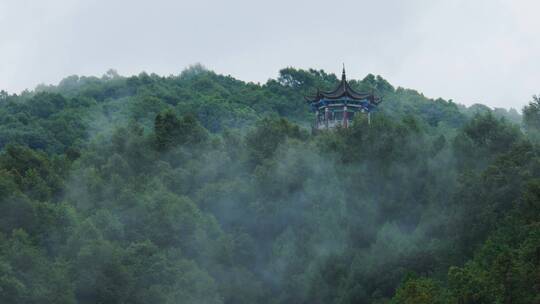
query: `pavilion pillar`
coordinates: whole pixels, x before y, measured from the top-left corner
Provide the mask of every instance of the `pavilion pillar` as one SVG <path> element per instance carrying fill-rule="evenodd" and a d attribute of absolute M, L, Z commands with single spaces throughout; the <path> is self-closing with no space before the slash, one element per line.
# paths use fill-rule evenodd
<path fill-rule="evenodd" d="M 325 109 L 325 127 L 328 128 L 328 122 L 329 110 L 327 106 Z"/>
<path fill-rule="evenodd" d="M 348 119 L 347 106 L 345 105 L 343 109 L 343 124 L 344 128 L 347 128 L 348 126 Z"/>

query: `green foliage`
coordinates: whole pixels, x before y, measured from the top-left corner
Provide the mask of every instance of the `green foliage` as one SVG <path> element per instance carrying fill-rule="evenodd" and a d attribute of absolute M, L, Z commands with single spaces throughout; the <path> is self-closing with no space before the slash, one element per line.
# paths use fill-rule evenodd
<path fill-rule="evenodd" d="M 531 139 L 537 142 L 540 140 L 540 97 L 535 95 L 532 101 L 528 105 L 523 108 L 523 123 L 524 127 Z"/>
<path fill-rule="evenodd" d="M 45 154 L 22 146 L 10 145 L 5 148 L 4 153 L 0 154 L 0 165 L 13 179 L 18 186 L 19 190 L 29 195 L 29 197 L 39 200 L 50 200 L 61 191 L 62 185 L 61 175 L 64 173 L 52 163 Z"/>
<path fill-rule="evenodd" d="M 166 150 L 178 145 L 191 144 L 198 144 L 206 141 L 208 136 L 205 129 L 201 127 L 196 119 L 192 116 L 185 116 L 180 119 L 178 119 L 174 113 L 168 110 L 167 112 L 161 113 L 156 116 L 154 124 L 154 131 L 156 135 L 156 142 L 158 150 Z"/>
<path fill-rule="evenodd" d="M 442 99 L 430 99 L 416 91 L 393 86 L 380 76 L 371 75 L 349 82 L 355 89 L 374 92 L 385 100 L 369 124 L 365 115 L 357 115 L 351 128 L 309 133 L 313 117 L 303 99 L 317 88 L 332 90 L 340 78 L 322 71 L 284 68 L 277 78 L 262 84 L 246 83 L 194 65 L 175 77 L 143 73 L 125 78 L 111 70 L 101 77 L 69 76 L 57 86 L 40 86 L 36 91 L 14 96 L 0 91 L 0 303 L 456 303 L 540 303 L 540 248 L 540 158 L 535 136 L 538 98 L 523 110 L 525 135 L 518 126 L 519 113 L 477 105 L 467 108 Z"/>
<path fill-rule="evenodd" d="M 73 291 L 73 285 L 69 278 L 67 270 L 67 265 L 61 261 L 50 261 L 42 249 L 34 247 L 28 234 L 22 230 L 14 230 L 11 237 L 8 239 L 1 237 L 2 242 L 0 246 L 0 283 L 1 288 L 0 298 L 2 302 L 11 303 L 41 303 L 45 302 L 64 303 L 76 303 Z"/>
<path fill-rule="evenodd" d="M 246 137 L 246 143 L 250 160 L 253 164 L 260 164 L 265 160 L 271 158 L 278 146 L 288 138 L 296 139 L 300 139 L 305 136 L 305 132 L 302 132 L 298 126 L 290 124 L 286 119 L 265 119 L 258 122 L 255 129 L 250 132 Z"/>
<path fill-rule="evenodd" d="M 479 114 L 475 115 L 464 127 L 460 133 L 455 137 L 453 145 L 458 159 L 462 168 L 479 167 L 484 167 L 492 161 L 494 157 L 506 151 L 521 140 L 523 136 L 517 127 L 508 123 L 503 119 L 498 119 L 489 112 L 483 115 Z"/>
<path fill-rule="evenodd" d="M 428 304 L 449 303 L 449 301 L 445 301 L 445 299 L 441 299 L 441 287 L 436 284 L 433 280 L 425 278 L 420 278 L 416 279 L 410 279 L 400 286 L 395 295 L 392 302 L 398 304 Z"/>

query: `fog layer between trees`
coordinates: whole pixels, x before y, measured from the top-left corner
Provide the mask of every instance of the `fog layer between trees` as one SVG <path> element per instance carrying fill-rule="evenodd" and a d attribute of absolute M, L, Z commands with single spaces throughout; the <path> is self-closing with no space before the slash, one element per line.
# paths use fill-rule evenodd
<path fill-rule="evenodd" d="M 479 105 L 465 107 L 443 99 L 430 99 L 411 89 L 396 88 L 377 75 L 349 82 L 358 91 L 372 91 L 384 100 L 368 125 L 367 118 L 358 114 L 351 128 L 313 134 L 309 126 L 313 118 L 302 98 L 317 88 L 331 89 L 339 82 L 335 75 L 313 70 L 282 69 L 279 78 L 263 84 L 247 83 L 194 66 L 175 76 L 141 75 L 124 78 L 111 71 L 101 78 L 70 76 L 56 86 L 43 86 L 20 95 L 0 94 L 0 241 L 0 302 L 20 303 L 537 303 L 540 292 L 540 160 L 537 147 L 540 129 L 540 102 L 535 96 L 523 111 L 524 119 L 514 110 L 492 109 Z"/>

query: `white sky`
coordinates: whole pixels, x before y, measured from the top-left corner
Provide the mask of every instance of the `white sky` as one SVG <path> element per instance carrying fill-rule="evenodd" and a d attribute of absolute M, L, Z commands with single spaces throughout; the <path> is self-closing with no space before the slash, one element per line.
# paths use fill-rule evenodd
<path fill-rule="evenodd" d="M 0 0 L 0 89 L 17 93 L 26 88 L 32 89 L 39 83 L 54 84 L 71 74 L 100 76 L 112 67 L 124 76 L 146 71 L 164 75 L 177 74 L 188 65 L 199 62 L 218 73 L 229 74 L 242 80 L 260 82 L 277 77 L 279 69 L 286 67 L 313 68 L 339 73 L 344 61 L 349 78 L 362 78 L 368 73 L 379 74 L 394 85 L 415 89 L 430 97 L 441 97 L 469 105 L 478 102 L 497 107 L 514 107 L 519 109 L 540 92 L 540 0 L 448 0 L 374 1 L 212 0 L 154 0 L 150 1 L 122 0 Z"/>

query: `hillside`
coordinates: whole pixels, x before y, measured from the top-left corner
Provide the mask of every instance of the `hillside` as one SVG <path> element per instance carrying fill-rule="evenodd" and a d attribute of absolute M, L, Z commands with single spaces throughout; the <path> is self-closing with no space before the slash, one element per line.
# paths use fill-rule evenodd
<path fill-rule="evenodd" d="M 414 90 L 396 87 L 377 75 L 349 82 L 358 91 L 372 91 L 384 100 L 370 125 L 359 115 L 351 128 L 312 134 L 310 127 L 313 117 L 302 97 L 318 88 L 332 89 L 339 78 L 323 71 L 286 68 L 264 84 L 247 83 L 209 71 L 196 64 L 177 75 L 164 77 L 145 73 L 126 78 L 111 70 L 101 77 L 70 76 L 54 86 L 43 86 L 17 95 L 0 92 L 0 240 L 0 303 L 535 303 L 540 302 L 540 170 L 540 100 L 534 97 L 522 116 L 514 110 L 492 109 L 482 105 L 467 107 L 439 98 L 433 100 Z"/>

